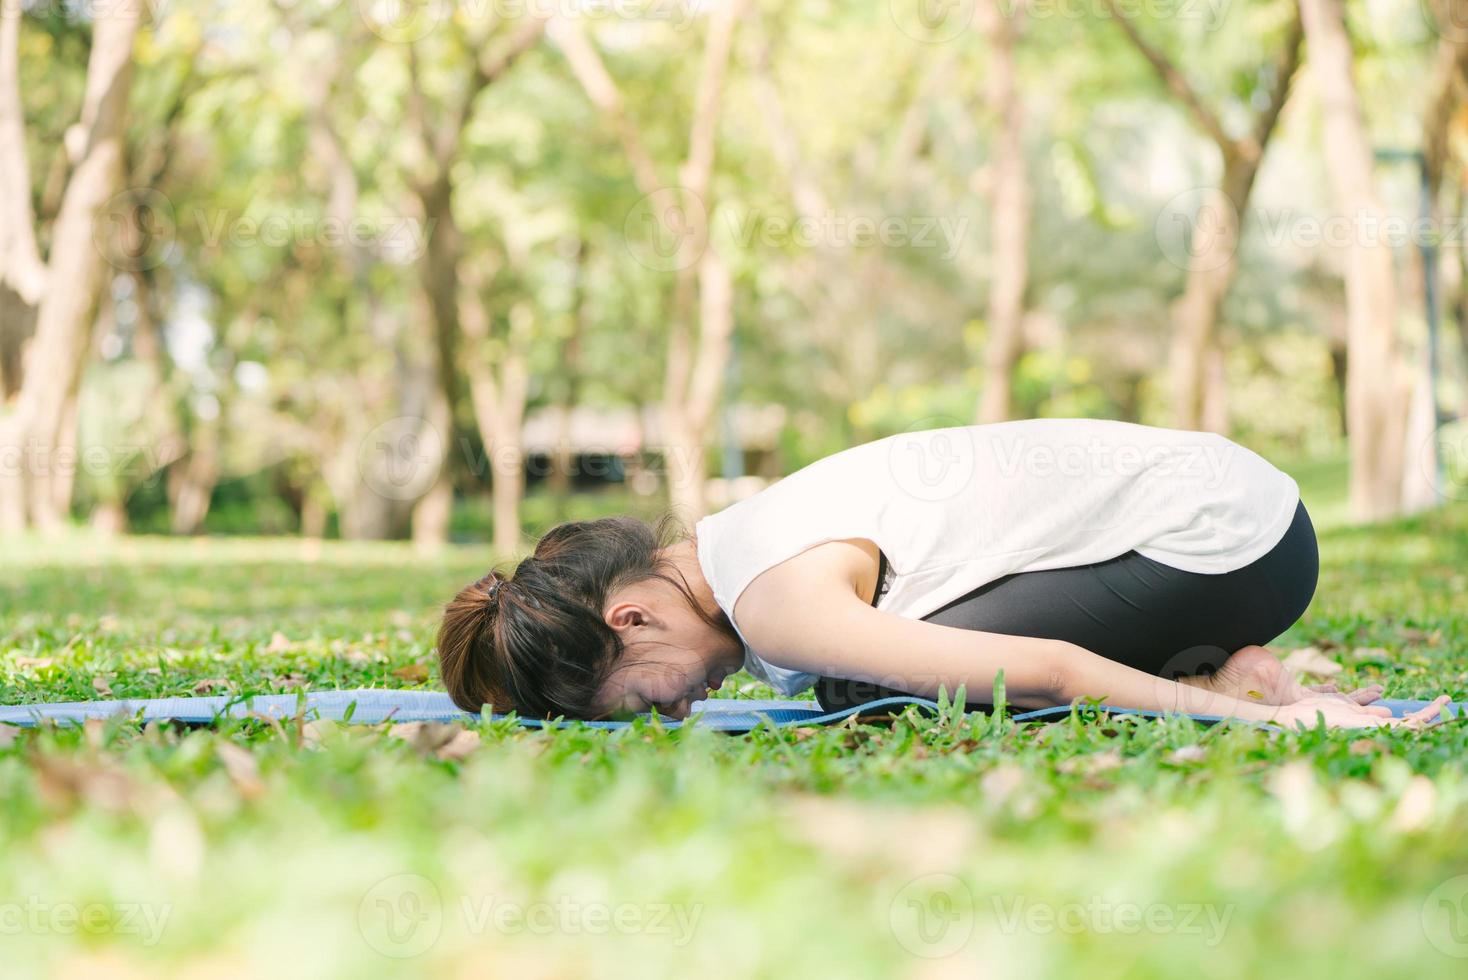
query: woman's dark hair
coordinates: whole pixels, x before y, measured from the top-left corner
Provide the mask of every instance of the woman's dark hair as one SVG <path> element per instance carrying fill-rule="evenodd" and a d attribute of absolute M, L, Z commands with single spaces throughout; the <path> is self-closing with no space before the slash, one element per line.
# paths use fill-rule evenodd
<path fill-rule="evenodd" d="M 691 536 L 674 514 L 667 514 L 653 527 L 633 517 L 614 517 L 562 523 L 545 533 L 532 554 L 519 562 L 511 579 L 494 570 L 463 589 L 446 605 L 437 640 L 442 679 L 455 705 L 477 714 L 485 704 L 498 712 L 513 710 L 528 717 L 591 717 L 593 699 L 624 653 L 620 636 L 603 618 L 608 597 L 624 587 L 654 578 L 666 581 L 677 589 L 703 622 L 734 636 L 726 614 L 709 615 L 701 607 L 663 550 Z"/>

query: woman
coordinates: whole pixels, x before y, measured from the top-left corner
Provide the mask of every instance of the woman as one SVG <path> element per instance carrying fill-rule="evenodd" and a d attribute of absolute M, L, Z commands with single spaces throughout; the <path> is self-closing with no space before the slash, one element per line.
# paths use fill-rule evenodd
<path fill-rule="evenodd" d="M 1350 692 L 1300 687 L 1264 646 L 1302 615 L 1316 588 L 1319 553 L 1296 482 L 1259 456 L 1218 435 L 1090 419 L 1038 419 L 902 433 L 835 453 L 698 522 L 690 536 L 666 517 L 656 530 L 630 517 L 565 523 L 549 531 L 509 579 L 495 572 L 461 590 L 446 609 L 438 639 L 442 678 L 457 705 L 476 712 L 486 705 L 531 716 L 599 717 L 651 709 L 678 718 L 741 666 L 787 695 L 815 686 L 822 705 L 832 709 L 900 691 L 927 697 L 964 686 L 972 702 L 988 700 L 1001 670 L 1008 702 L 1033 709 L 1090 697 L 1118 706 L 1314 725 L 1365 727 L 1403 723 L 1379 705 L 1380 685 Z M 1436 703 L 1410 723 L 1436 716 Z"/>

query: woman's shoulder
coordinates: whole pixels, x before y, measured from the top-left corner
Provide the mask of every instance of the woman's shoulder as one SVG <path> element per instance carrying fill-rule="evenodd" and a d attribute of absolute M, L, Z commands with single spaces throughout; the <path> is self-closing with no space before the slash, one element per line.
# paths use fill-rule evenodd
<path fill-rule="evenodd" d="M 783 614 L 810 595 L 817 595 L 825 588 L 849 589 L 869 603 L 879 586 L 878 577 L 882 554 L 876 543 L 868 538 L 843 538 L 818 543 L 762 571 L 747 584 L 736 601 L 732 615 L 737 618 L 741 629 L 746 625 L 745 617 Z"/>

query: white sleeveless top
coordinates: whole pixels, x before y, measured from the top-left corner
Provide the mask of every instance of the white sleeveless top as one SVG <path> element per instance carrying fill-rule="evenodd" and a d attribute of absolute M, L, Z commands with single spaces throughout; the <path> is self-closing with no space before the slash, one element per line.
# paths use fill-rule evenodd
<path fill-rule="evenodd" d="M 879 610 L 918 619 L 981 586 L 1011 573 L 1096 563 L 1134 550 L 1146 557 L 1185 571 L 1215 574 L 1237 569 L 1264 555 L 1288 530 L 1300 497 L 1297 482 L 1258 455 L 1216 434 L 1093 419 L 1037 419 L 901 433 L 841 451 L 809 465 L 695 524 L 700 568 L 745 646 L 745 668 L 787 695 L 813 685 L 817 676 L 778 667 L 751 648 L 734 619 L 734 607 L 744 588 L 761 572 L 819 543 L 846 538 L 870 538 L 887 557 L 889 590 L 876 603 Z"/>

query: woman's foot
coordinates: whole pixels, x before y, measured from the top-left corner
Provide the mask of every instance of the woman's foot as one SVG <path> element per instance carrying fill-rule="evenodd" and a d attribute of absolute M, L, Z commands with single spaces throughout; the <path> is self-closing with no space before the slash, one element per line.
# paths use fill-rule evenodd
<path fill-rule="evenodd" d="M 1285 705 L 1324 694 L 1342 698 L 1360 704 L 1370 704 L 1380 699 L 1384 690 L 1380 684 L 1373 684 L 1355 691 L 1340 692 L 1335 684 L 1308 686 L 1301 685 L 1297 676 L 1286 668 L 1272 652 L 1263 646 L 1251 645 L 1236 651 L 1214 674 L 1178 678 L 1178 682 L 1253 703 Z"/>

